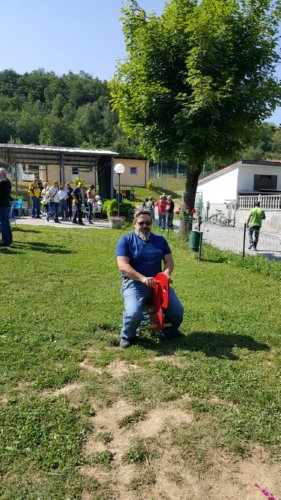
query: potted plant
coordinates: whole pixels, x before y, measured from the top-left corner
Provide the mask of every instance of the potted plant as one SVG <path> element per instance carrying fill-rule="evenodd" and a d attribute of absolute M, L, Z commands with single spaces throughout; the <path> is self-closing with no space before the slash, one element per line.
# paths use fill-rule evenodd
<path fill-rule="evenodd" d="M 122 226 L 124 222 L 124 217 L 115 215 L 117 216 L 110 216 L 109 219 L 109 224 L 111 229 L 121 229 Z"/>

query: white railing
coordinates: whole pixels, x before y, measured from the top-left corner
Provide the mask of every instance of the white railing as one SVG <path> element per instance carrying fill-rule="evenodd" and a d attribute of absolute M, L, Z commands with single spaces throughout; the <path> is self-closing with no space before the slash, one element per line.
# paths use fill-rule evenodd
<path fill-rule="evenodd" d="M 239 195 L 238 197 L 239 209 L 250 209 L 254 207 L 256 202 L 260 200 L 261 208 L 269 210 L 281 210 L 281 194 L 276 195 L 272 194 L 273 195 L 254 194 L 256 195 Z"/>

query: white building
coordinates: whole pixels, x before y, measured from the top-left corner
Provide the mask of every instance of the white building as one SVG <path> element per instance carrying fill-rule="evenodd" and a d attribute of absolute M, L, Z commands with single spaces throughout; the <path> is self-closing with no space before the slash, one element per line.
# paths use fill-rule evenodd
<path fill-rule="evenodd" d="M 198 184 L 197 192 L 203 199 L 203 203 L 205 210 L 205 216 L 210 216 L 218 210 L 223 210 L 228 218 L 233 218 L 233 212 L 235 212 L 236 225 L 241 225 L 245 220 L 246 215 L 258 199 L 261 203 L 261 205 L 267 212 L 267 219 L 264 224 L 268 229 L 276 231 L 281 231 L 281 160 L 270 160 L 262 161 L 240 160 L 200 180 Z"/>

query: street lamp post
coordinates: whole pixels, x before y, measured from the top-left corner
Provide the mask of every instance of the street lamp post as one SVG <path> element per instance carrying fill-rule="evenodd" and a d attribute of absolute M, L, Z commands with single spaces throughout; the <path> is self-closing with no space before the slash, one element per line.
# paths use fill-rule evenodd
<path fill-rule="evenodd" d="M 117 175 L 118 173 L 118 217 L 120 214 L 120 194 L 121 196 L 120 189 L 120 177 L 125 171 L 125 167 L 123 164 L 119 163 L 117 163 L 114 167 L 114 171 Z"/>

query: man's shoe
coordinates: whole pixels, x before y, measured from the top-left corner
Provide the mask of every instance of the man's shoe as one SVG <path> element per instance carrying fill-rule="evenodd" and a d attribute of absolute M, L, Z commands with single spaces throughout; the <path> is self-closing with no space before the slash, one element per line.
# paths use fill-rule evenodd
<path fill-rule="evenodd" d="M 252 249 L 253 245 L 253 243 L 251 243 L 248 248 L 249 250 Z"/>
<path fill-rule="evenodd" d="M 12 243 L 8 243 L 8 244 L 3 242 L 2 240 L 0 243 L 0 247 L 7 247 L 11 246 Z"/>
<path fill-rule="evenodd" d="M 74 224 L 77 224 L 77 221 L 76 220 L 72 220 L 73 225 Z"/>
<path fill-rule="evenodd" d="M 86 225 L 82 222 L 79 222 L 79 225 Z"/>
<path fill-rule="evenodd" d="M 122 338 L 121 338 L 119 346 L 120 346 L 120 348 L 124 349 L 129 347 L 131 344 L 131 343 L 128 339 Z"/>
<path fill-rule="evenodd" d="M 34 218 L 41 219 L 41 216 L 37 216 Z"/>

